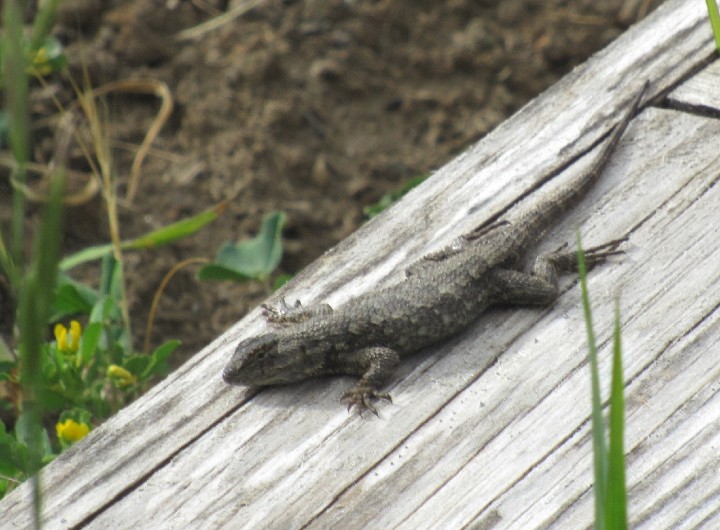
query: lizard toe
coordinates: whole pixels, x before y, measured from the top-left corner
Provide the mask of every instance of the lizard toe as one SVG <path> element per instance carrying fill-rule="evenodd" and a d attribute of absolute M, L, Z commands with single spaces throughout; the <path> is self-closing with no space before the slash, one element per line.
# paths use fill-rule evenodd
<path fill-rule="evenodd" d="M 377 416 L 380 416 L 374 404 L 374 401 L 381 400 L 385 400 L 392 403 L 392 397 L 386 392 L 380 392 L 373 388 L 367 385 L 357 385 L 341 395 L 341 400 L 347 402 L 348 412 L 354 407 L 360 416 L 366 410 L 368 410 Z"/>

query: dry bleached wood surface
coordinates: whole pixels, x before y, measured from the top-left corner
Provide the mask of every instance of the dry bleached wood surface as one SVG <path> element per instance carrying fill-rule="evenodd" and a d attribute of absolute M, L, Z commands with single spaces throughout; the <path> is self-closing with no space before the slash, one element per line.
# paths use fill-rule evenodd
<path fill-rule="evenodd" d="M 566 292 L 552 308 L 490 310 L 466 334 L 403 362 L 390 388 L 395 404 L 381 406 L 381 418 L 349 416 L 337 399 L 351 381 L 340 378 L 254 392 L 225 386 L 218 375 L 239 339 L 259 331 L 263 325 L 256 310 L 141 399 L 115 416 L 45 469 L 47 528 L 264 528 L 586 528 L 592 526 L 591 447 L 589 428 L 589 382 L 578 290 L 566 277 Z M 580 226 L 586 245 L 628 235 L 627 256 L 595 269 L 589 277 L 606 384 L 613 297 L 620 294 L 625 355 L 629 508 L 633 528 L 720 528 L 720 363 L 720 212 L 720 121 L 684 110 L 702 105 L 717 109 L 715 65 L 693 76 L 714 54 L 703 2 L 672 0 L 530 104 L 477 145 L 455 159 L 389 211 L 367 225 L 297 276 L 282 294 L 309 303 L 320 300 L 336 305 L 376 285 L 400 280 L 404 265 L 507 208 L 519 197 L 574 176 L 585 167 L 595 151 L 579 158 L 613 126 L 619 107 L 627 104 L 644 79 L 651 79 L 651 96 L 679 87 L 635 118 L 603 178 L 579 208 L 549 233 L 539 248 L 545 251 L 573 238 L 574 228 Z M 2 528 L 29 527 L 28 487 L 21 487 L 0 503 Z"/>

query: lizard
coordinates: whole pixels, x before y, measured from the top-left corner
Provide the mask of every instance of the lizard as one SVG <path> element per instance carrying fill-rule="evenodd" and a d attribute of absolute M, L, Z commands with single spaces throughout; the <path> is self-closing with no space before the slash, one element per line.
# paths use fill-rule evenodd
<path fill-rule="evenodd" d="M 319 376 L 344 374 L 360 377 L 355 385 L 341 396 L 350 410 L 354 406 L 361 415 L 366 409 L 378 415 L 375 403 L 379 400 L 391 401 L 390 394 L 381 390 L 389 380 L 402 357 L 447 339 L 468 327 L 485 309 L 494 304 L 550 305 L 559 295 L 557 273 L 577 271 L 576 253 L 568 251 L 566 245 L 553 252 L 537 257 L 530 272 L 523 272 L 520 258 L 561 216 L 577 204 L 598 179 L 630 121 L 636 114 L 648 84 L 646 81 L 615 126 L 588 169 L 582 176 L 537 200 L 526 197 L 496 221 L 483 223 L 441 250 L 430 253 L 408 267 L 404 279 L 387 287 L 367 292 L 349 300 L 335 310 L 328 303 L 305 308 L 299 301 L 290 306 L 282 298 L 276 308 L 263 303 L 262 312 L 270 327 L 260 334 L 241 341 L 221 374 L 225 382 L 256 387 L 291 383 Z M 618 249 L 624 237 L 586 250 L 586 263 L 589 268 L 622 251 Z"/>

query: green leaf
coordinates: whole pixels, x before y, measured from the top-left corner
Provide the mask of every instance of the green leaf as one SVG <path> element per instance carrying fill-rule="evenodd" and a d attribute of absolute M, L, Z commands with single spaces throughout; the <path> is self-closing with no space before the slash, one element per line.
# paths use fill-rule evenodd
<path fill-rule="evenodd" d="M 83 366 L 90 362 L 94 355 L 101 337 L 102 336 L 103 326 L 100 322 L 92 322 L 87 325 L 83 331 L 80 344 L 79 355 Z"/>
<path fill-rule="evenodd" d="M 92 422 L 92 416 L 91 412 L 84 408 L 80 407 L 73 407 L 68 410 L 62 412 L 58 418 L 58 422 L 61 423 L 69 419 L 71 419 L 78 423 L 84 423 L 90 426 Z"/>
<path fill-rule="evenodd" d="M 44 410 L 54 412 L 74 403 L 75 397 L 74 395 L 69 395 L 75 390 L 71 389 L 62 392 L 49 388 L 43 388 L 38 393 L 38 400 L 42 405 Z M 78 385 L 77 387 L 80 393 L 82 391 L 82 387 Z"/>
<path fill-rule="evenodd" d="M 133 374 L 133 375 L 138 376 L 145 371 L 151 362 L 151 357 L 147 355 L 141 355 L 136 355 L 128 356 L 122 366 L 124 368 Z"/>
<path fill-rule="evenodd" d="M 6 432 L 4 423 L 0 421 L 0 475 L 4 475 L 14 477 L 18 476 L 20 473 L 25 474 L 28 466 L 28 452 L 27 447 L 14 436 Z"/>
<path fill-rule="evenodd" d="M 122 242 L 120 247 L 124 250 L 135 250 L 151 248 L 167 244 L 191 235 L 219 217 L 225 209 L 225 204 L 223 203 L 213 208 L 209 209 L 194 216 L 171 224 L 134 239 Z M 112 244 L 105 244 L 84 249 L 63 259 L 60 263 L 60 270 L 68 270 L 82 263 L 102 258 L 112 252 Z"/>
<path fill-rule="evenodd" d="M 284 212 L 273 212 L 264 217 L 260 232 L 254 239 L 237 243 L 227 243 L 219 251 L 214 262 L 201 268 L 197 274 L 199 279 L 208 280 L 234 280 L 240 282 L 251 280 L 263 280 L 267 278 L 280 262 L 283 252 L 281 234 L 286 218 Z"/>
<path fill-rule="evenodd" d="M 153 376 L 168 371 L 167 359 L 170 355 L 179 345 L 181 341 L 175 340 L 170 340 L 160 346 L 150 354 L 144 354 L 128 356 L 121 366 L 143 381 L 147 381 Z"/>
<path fill-rule="evenodd" d="M 52 305 L 52 315 L 50 319 L 51 322 L 57 321 L 76 314 L 90 314 L 91 311 L 99 296 L 98 292 L 82 283 L 77 282 L 65 274 L 61 273 L 58 276 L 58 285 Z"/>
<path fill-rule="evenodd" d="M 117 315 L 119 310 L 115 300 L 108 296 L 100 296 L 90 312 L 89 322 L 93 322 L 106 323 L 111 320 Z"/>
<path fill-rule="evenodd" d="M 115 299 L 114 293 L 117 293 L 117 285 L 121 279 L 121 263 L 117 261 L 112 253 L 102 256 L 101 267 L 101 275 L 99 285 L 99 292 L 103 295 L 107 295 Z"/>
<path fill-rule="evenodd" d="M 146 380 L 155 375 L 166 373 L 169 369 L 167 362 L 168 358 L 172 353 L 180 344 L 180 340 L 171 340 L 164 343 L 153 351 L 150 355 L 150 362 L 145 369 L 140 375 L 142 379 Z"/>

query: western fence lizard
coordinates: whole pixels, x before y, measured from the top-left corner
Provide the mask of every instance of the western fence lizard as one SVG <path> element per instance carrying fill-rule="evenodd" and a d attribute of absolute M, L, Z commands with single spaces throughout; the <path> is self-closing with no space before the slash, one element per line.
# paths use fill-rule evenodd
<path fill-rule="evenodd" d="M 342 396 L 350 408 L 355 406 L 359 412 L 368 409 L 377 414 L 373 401 L 380 399 L 390 400 L 390 395 L 380 390 L 390 377 L 403 356 L 457 334 L 475 320 L 491 304 L 551 304 L 559 294 L 556 272 L 572 272 L 576 266 L 576 253 L 561 249 L 536 259 L 531 273 L 521 272 L 517 267 L 521 255 L 565 212 L 576 205 L 598 178 L 631 119 L 636 113 L 648 83 L 642 89 L 613 130 L 589 170 L 580 178 L 533 204 L 528 198 L 498 221 L 482 225 L 462 236 L 447 248 L 425 256 L 406 270 L 406 278 L 394 285 L 358 296 L 335 310 L 326 304 L 305 309 L 298 300 L 291 308 L 283 299 L 276 309 L 263 304 L 263 313 L 272 327 L 262 334 L 242 341 L 222 374 L 227 383 L 257 386 L 284 384 L 324 375 L 343 374 L 359 376 L 359 382 Z M 591 266 L 618 252 L 618 245 L 624 240 L 616 240 L 586 251 L 586 262 Z"/>

